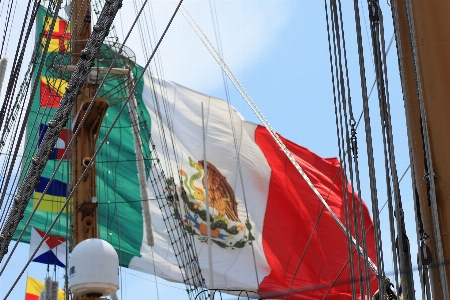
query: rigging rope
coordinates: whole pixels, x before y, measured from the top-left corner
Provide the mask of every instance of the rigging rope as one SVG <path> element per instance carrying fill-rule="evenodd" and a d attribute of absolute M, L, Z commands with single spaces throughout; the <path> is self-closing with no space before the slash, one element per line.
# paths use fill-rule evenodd
<path fill-rule="evenodd" d="M 389 125 L 385 124 L 385 116 L 384 107 L 382 104 L 384 97 L 388 95 L 388 90 L 384 86 L 384 82 L 383 78 L 380 78 L 380 70 L 383 66 L 379 56 L 379 43 L 373 41 L 374 60 L 376 76 L 375 82 L 377 83 L 377 87 L 379 102 L 383 144 L 385 171 L 385 175 L 387 199 L 389 221 L 391 241 L 391 245 L 393 260 L 396 290 L 398 290 L 399 286 L 398 275 L 398 267 L 396 251 L 396 239 L 392 201 L 392 194 L 398 195 L 398 190 L 391 191 L 391 178 L 389 174 L 390 166 L 390 160 L 388 156 L 386 130 Z M 379 16 L 381 19 L 381 10 L 379 10 Z M 380 26 L 382 23 L 380 19 Z"/>
<path fill-rule="evenodd" d="M 364 283 L 367 289 L 367 293 L 369 296 L 371 292 L 370 273 L 368 263 L 367 243 L 366 236 L 365 221 L 363 211 L 363 205 L 360 178 L 358 152 L 356 130 L 351 98 L 349 77 L 348 72 L 347 53 L 344 32 L 344 28 L 341 5 L 341 1 L 339 0 L 339 9 L 341 24 L 345 66 L 348 92 L 348 100 L 349 122 L 346 121 L 347 149 L 351 181 L 353 187 L 353 176 L 356 181 L 357 193 L 360 197 L 357 197 L 358 203 L 358 209 L 356 207 L 356 195 L 352 186 L 352 201 L 354 217 L 355 230 L 357 238 L 359 237 L 358 228 L 360 225 L 361 239 L 364 252 L 363 257 L 365 276 L 365 280 L 362 284 L 361 297 L 364 298 Z M 354 169 L 353 167 L 350 152 L 353 156 Z M 359 225 L 358 224 L 358 217 L 357 213 L 359 208 Z M 350 135 L 348 129 L 350 124 Z M 360 259 L 357 263 L 361 264 Z M 345 101 L 344 103 L 344 110 L 345 108 Z M 357 241 L 359 245 L 359 240 L 357 240 Z M 355 175 L 353 175 L 354 171 Z"/>
<path fill-rule="evenodd" d="M 10 26 L 12 27 L 10 28 L 7 40 L 7 43 L 5 48 L 5 52 L 7 52 L 9 45 L 9 43 L 11 35 L 12 29 L 14 27 Z M 12 17 L 12 21 L 10 22 L 14 23 L 14 21 L 17 5 L 18 1 L 16 1 L 14 7 L 13 15 Z"/>
<path fill-rule="evenodd" d="M 342 76 L 342 66 L 338 67 L 338 60 L 340 65 L 340 57 L 338 58 L 336 52 L 337 45 L 336 44 L 337 36 L 337 23 L 335 13 L 336 7 L 333 8 L 335 1 L 330 1 L 331 17 L 333 36 L 334 64 L 335 74 L 332 75 L 336 77 L 337 85 L 338 97 L 334 96 L 334 100 L 336 123 L 338 142 L 338 150 L 340 163 L 343 167 L 343 170 L 341 180 L 341 186 L 343 202 L 345 221 L 347 232 L 347 241 L 348 261 L 350 265 L 350 274 L 352 289 L 351 287 L 352 295 L 352 299 L 356 300 L 356 291 L 354 269 L 354 262 L 352 252 L 350 231 L 352 231 L 349 217 L 348 202 L 348 193 L 345 192 L 348 190 L 348 183 L 346 179 L 347 167 L 345 160 L 345 155 L 348 151 L 345 151 L 343 131 L 342 108 L 342 102 L 345 102 L 345 90 L 343 86 L 344 85 Z M 341 70 L 340 74 L 338 74 L 338 70 Z M 360 281 L 362 280 L 362 276 L 360 276 Z M 334 285 L 332 284 L 330 288 Z"/>
<path fill-rule="evenodd" d="M 374 229 L 377 265 L 379 270 L 378 279 L 378 285 L 379 287 L 383 286 L 382 278 L 385 276 L 384 271 L 383 251 L 381 237 L 380 220 L 378 208 L 377 187 L 376 182 L 374 162 L 373 145 L 371 133 L 370 117 L 369 110 L 366 79 L 365 74 L 365 67 L 363 50 L 360 18 L 358 0 L 354 0 L 354 7 L 356 31 L 357 35 L 358 52 L 360 75 L 362 97 L 365 128 L 366 144 L 369 172 L 370 187 L 371 193 L 372 210 Z M 380 288 L 380 299 L 384 299 L 385 295 L 385 290 Z"/>
<path fill-rule="evenodd" d="M 390 49 L 393 43 L 395 35 L 395 33 L 394 32 L 391 38 L 390 42 L 386 51 L 386 55 L 389 54 Z M 377 82 L 377 79 L 375 78 L 368 96 L 369 100 L 371 96 L 374 88 Z M 356 126 L 357 129 L 359 125 L 363 115 L 363 111 L 362 110 L 358 119 Z M 371 55 L 371 57 L 373 61 L 373 57 Z"/>
<path fill-rule="evenodd" d="M 412 268 L 409 248 L 409 241 L 406 232 L 400 192 L 394 152 L 392 128 L 391 124 L 389 96 L 386 59 L 386 52 L 384 38 L 383 14 L 379 6 L 376 2 L 372 2 L 369 6 L 372 32 L 372 38 L 379 99 L 380 113 L 384 148 L 386 180 L 387 185 L 388 201 L 391 196 L 390 189 L 390 185 L 392 181 L 394 195 L 397 231 L 397 245 L 400 268 L 400 273 L 402 281 L 402 289 L 404 297 L 408 299 L 415 299 L 414 286 L 412 275 L 410 271 Z M 395 253 L 397 251 L 393 251 L 394 261 L 396 264 Z M 391 225 L 391 235 L 395 229 Z M 395 240 L 390 241 L 394 244 Z M 398 288 L 398 283 L 396 282 Z"/>
<path fill-rule="evenodd" d="M 132 92 L 130 92 L 131 98 L 128 102 L 129 110 L 129 114 L 131 121 L 132 126 L 134 147 L 136 152 L 136 160 L 138 172 L 138 177 L 140 189 L 140 194 L 142 199 L 146 199 L 149 197 L 147 187 L 147 183 L 145 169 L 145 164 L 143 158 L 143 154 L 141 146 L 142 142 L 140 134 L 140 130 L 138 122 L 138 118 L 136 104 L 136 100 Z M 151 215 L 149 203 L 143 200 L 142 204 L 144 217 L 144 222 L 146 229 L 146 234 L 147 244 L 152 247 L 154 246 L 154 240 Z M 129 80 L 129 86 L 131 86 L 132 76 Z"/>
<path fill-rule="evenodd" d="M 9 8 L 7 10 L 7 17 L 3 35 L 1 48 L 0 51 L 0 55 L 3 55 L 4 44 L 5 42 L 8 29 L 10 20 L 12 6 L 14 2 L 15 1 L 11 0 L 10 3 Z"/>
<path fill-rule="evenodd" d="M 14 59 L 12 67 L 9 81 L 5 95 L 5 99 L 2 105 L 0 112 L 0 128 L 3 128 L 4 118 L 10 105 L 10 99 L 13 95 L 23 59 L 26 44 L 32 28 L 32 25 L 36 17 L 37 11 L 36 3 L 40 1 L 35 1 L 34 5 L 32 9 L 31 17 L 22 47 L 20 51 L 20 47 L 22 40 L 29 11 L 31 2 L 29 2 L 26 10 L 24 20 L 19 38 L 19 40 Z M 2 206 L 2 202 L 0 198 L 0 207 Z M 34 64 L 31 64 L 33 68 L 34 68 Z"/>

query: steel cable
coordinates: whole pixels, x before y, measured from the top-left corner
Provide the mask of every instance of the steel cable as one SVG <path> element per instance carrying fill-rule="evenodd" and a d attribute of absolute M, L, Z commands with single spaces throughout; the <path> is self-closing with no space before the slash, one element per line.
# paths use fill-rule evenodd
<path fill-rule="evenodd" d="M 383 252 L 381 238 L 380 221 L 378 208 L 377 187 L 376 183 L 373 148 L 373 143 L 371 133 L 370 117 L 368 101 L 367 86 L 365 74 L 365 67 L 363 50 L 360 18 L 358 0 L 354 0 L 354 7 L 356 30 L 357 36 L 358 52 L 360 75 L 361 89 L 362 95 L 366 142 L 369 172 L 370 187 L 371 193 L 372 211 L 374 227 L 376 252 L 377 266 L 379 271 L 378 276 L 378 285 L 379 287 L 383 286 L 382 279 L 384 275 L 384 269 Z M 385 291 L 380 288 L 380 298 L 384 300 L 385 295 Z"/>

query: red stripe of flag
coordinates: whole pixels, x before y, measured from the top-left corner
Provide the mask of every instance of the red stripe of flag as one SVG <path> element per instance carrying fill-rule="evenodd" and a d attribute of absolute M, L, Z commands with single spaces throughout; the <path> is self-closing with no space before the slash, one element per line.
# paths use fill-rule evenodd
<path fill-rule="evenodd" d="M 265 298 L 283 298 L 289 289 L 288 299 L 321 299 L 328 292 L 327 299 L 351 299 L 352 291 L 347 245 L 347 237 L 327 210 L 276 143 L 265 128 L 258 126 L 255 133 L 255 140 L 263 152 L 272 170 L 263 230 L 263 247 L 272 272 L 261 282 L 260 291 Z M 324 159 L 302 147 L 282 138 L 286 145 L 319 192 L 339 218 L 345 224 L 344 210 L 342 196 L 342 179 L 338 159 Z M 370 229 L 367 235 L 367 244 L 370 258 L 375 259 L 374 234 L 371 219 L 366 206 L 364 206 L 365 227 Z M 357 294 L 359 293 L 358 270 L 355 263 Z M 376 291 L 377 283 L 376 278 L 372 277 L 372 290 Z M 356 263 L 359 256 L 355 253 L 354 258 Z M 348 198 L 351 202 L 351 192 Z M 314 228 L 318 219 L 318 226 Z M 308 245 L 312 231 L 312 238 Z"/>

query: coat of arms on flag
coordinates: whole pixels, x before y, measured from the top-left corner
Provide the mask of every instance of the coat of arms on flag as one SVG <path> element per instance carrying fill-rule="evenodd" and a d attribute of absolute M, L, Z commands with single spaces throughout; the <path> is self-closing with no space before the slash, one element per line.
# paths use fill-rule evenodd
<path fill-rule="evenodd" d="M 46 264 L 50 264 L 57 265 L 61 267 L 65 267 L 66 255 L 66 239 L 62 237 L 53 235 L 49 235 L 36 253 L 35 257 L 32 261 Z M 31 232 L 30 245 L 30 256 L 35 250 L 46 233 L 36 228 L 32 228 Z"/>

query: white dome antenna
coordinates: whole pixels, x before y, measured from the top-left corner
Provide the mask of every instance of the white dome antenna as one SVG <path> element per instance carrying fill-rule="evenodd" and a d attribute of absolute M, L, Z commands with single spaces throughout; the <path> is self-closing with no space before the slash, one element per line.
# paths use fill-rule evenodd
<path fill-rule="evenodd" d="M 69 266 L 69 288 L 75 296 L 87 296 L 93 297 L 108 296 L 114 294 L 119 288 L 119 271 L 118 273 L 119 263 L 118 256 L 114 248 L 107 242 L 100 239 L 92 238 L 80 242 L 73 250 L 71 254 Z"/>

